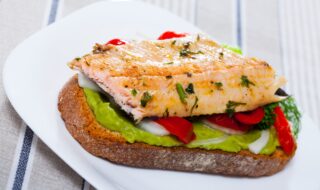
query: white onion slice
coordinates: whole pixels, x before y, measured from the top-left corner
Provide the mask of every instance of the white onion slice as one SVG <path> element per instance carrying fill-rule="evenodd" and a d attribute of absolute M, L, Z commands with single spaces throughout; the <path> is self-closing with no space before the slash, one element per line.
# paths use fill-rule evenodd
<path fill-rule="evenodd" d="M 207 126 L 211 128 L 219 130 L 228 134 L 242 134 L 246 133 L 244 131 L 240 131 L 227 128 L 213 123 L 205 119 L 203 119 L 202 122 Z"/>
<path fill-rule="evenodd" d="M 222 135 L 224 136 L 208 139 L 200 140 L 196 140 L 190 143 L 190 145 L 198 146 L 202 145 L 217 144 L 224 142 L 229 136 L 227 135 Z"/>
<path fill-rule="evenodd" d="M 84 88 L 88 88 L 92 90 L 102 92 L 99 86 L 94 82 L 85 76 L 83 73 L 79 72 L 78 75 L 78 82 L 80 87 Z"/>
<path fill-rule="evenodd" d="M 157 123 L 149 119 L 145 119 L 139 123 L 138 126 L 143 130 L 151 133 L 155 135 L 162 136 L 168 135 L 170 134 L 169 131 L 167 131 L 164 127 Z"/>
<path fill-rule="evenodd" d="M 269 129 L 267 129 L 262 131 L 261 130 L 261 134 L 260 138 L 255 141 L 248 146 L 250 151 L 256 154 L 257 154 L 265 147 L 268 142 L 270 134 Z"/>

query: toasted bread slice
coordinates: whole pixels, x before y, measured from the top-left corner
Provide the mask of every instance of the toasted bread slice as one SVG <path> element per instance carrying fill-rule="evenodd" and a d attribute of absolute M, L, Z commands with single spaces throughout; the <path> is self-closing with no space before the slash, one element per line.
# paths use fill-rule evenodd
<path fill-rule="evenodd" d="M 231 153 L 219 150 L 206 150 L 197 148 L 175 147 L 170 148 L 150 145 L 143 143 L 129 143 L 117 132 L 111 131 L 102 126 L 97 122 L 93 113 L 87 103 L 85 95 L 83 91 L 79 86 L 77 76 L 74 76 L 64 87 L 60 93 L 58 105 L 59 110 L 67 128 L 70 133 L 81 145 L 85 149 L 92 154 L 106 159 L 112 162 L 119 164 L 136 167 L 195 172 L 227 175 L 240 176 L 245 176 L 254 177 L 271 175 L 283 169 L 293 155 L 287 156 L 281 149 L 277 149 L 272 155 L 264 155 L 254 154 L 248 151 L 244 150 L 237 153 Z"/>

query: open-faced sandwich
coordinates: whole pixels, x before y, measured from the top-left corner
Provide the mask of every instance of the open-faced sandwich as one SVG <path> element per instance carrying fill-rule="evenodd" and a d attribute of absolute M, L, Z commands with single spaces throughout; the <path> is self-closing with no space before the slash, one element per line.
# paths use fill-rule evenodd
<path fill-rule="evenodd" d="M 299 129 L 300 115 L 293 98 L 280 89 L 286 82 L 284 77 L 276 75 L 275 71 L 266 61 L 241 55 L 241 50 L 217 43 L 204 35 L 179 34 L 172 32 L 165 32 L 157 40 L 125 41 L 118 39 L 111 40 L 105 44 L 96 44 L 91 53 L 75 59 L 69 63 L 69 68 L 80 71 L 64 87 L 60 93 L 58 106 L 68 131 L 88 152 L 116 163 L 136 167 L 186 171 L 251 177 L 270 175 L 282 170 L 295 153 L 297 147 L 296 140 Z"/>

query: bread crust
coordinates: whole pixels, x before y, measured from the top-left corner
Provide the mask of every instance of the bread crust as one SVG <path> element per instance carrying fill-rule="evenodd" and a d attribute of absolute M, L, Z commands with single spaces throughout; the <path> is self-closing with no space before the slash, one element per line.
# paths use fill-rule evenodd
<path fill-rule="evenodd" d="M 277 149 L 272 155 L 257 155 L 245 150 L 235 153 L 231 153 L 219 150 L 206 150 L 198 148 L 174 147 L 166 147 L 154 146 L 143 143 L 129 143 L 117 132 L 111 131 L 101 126 L 96 120 L 94 115 L 86 101 L 85 95 L 83 91 L 79 86 L 76 74 L 66 84 L 59 95 L 58 108 L 65 123 L 66 127 L 72 136 L 80 143 L 83 148 L 92 154 L 106 159 L 112 162 L 119 164 L 135 167 L 171 170 L 205 173 L 238 176 L 242 176 L 255 177 L 272 175 L 282 170 L 294 154 L 287 156 L 281 149 Z"/>

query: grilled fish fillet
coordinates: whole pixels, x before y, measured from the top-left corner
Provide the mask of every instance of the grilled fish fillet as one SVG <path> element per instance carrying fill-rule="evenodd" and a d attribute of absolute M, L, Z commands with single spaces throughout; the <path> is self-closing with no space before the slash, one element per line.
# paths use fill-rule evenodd
<path fill-rule="evenodd" d="M 249 58 L 235 53 L 223 47 L 214 41 L 203 35 L 191 35 L 186 37 L 163 40 L 132 41 L 120 46 L 116 46 L 109 44 L 96 44 L 92 53 L 72 61 L 69 65 L 72 69 L 79 70 L 95 82 L 106 92 L 112 96 L 117 104 L 126 112 L 131 115 L 137 122 L 146 117 L 178 116 L 182 117 L 221 113 L 225 113 L 227 108 L 236 111 L 248 111 L 269 103 L 280 101 L 281 97 L 275 95 L 276 90 L 287 82 L 284 77 L 277 77 L 273 68 L 267 62 L 254 58 Z"/>

